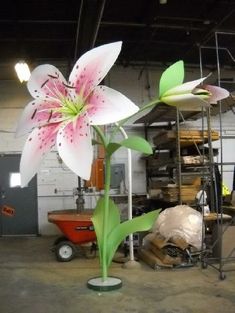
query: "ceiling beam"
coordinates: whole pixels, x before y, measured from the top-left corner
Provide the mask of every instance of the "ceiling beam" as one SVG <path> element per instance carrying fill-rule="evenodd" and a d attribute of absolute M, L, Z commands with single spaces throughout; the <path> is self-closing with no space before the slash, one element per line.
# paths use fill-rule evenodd
<path fill-rule="evenodd" d="M 87 0 L 82 2 L 82 7 L 80 11 L 80 17 L 78 20 L 76 37 L 75 58 L 76 59 L 84 53 L 94 47 L 102 18 L 105 4 L 106 0 Z"/>
<path fill-rule="evenodd" d="M 104 27 L 111 26 L 117 27 L 140 28 L 145 28 L 147 23 L 122 22 L 124 21 L 100 21 L 103 14 L 104 4 L 105 6 L 105 0 L 103 0 L 100 5 L 95 17 L 93 12 L 90 12 L 91 16 L 89 18 L 89 8 L 87 4 L 85 6 L 82 19 L 83 19 L 86 24 L 86 17 L 88 14 L 89 25 L 94 24 L 99 27 L 100 26 Z M 202 24 L 201 26 L 194 26 L 190 23 L 190 19 L 188 20 L 189 24 L 181 23 L 185 20 L 183 18 L 181 22 L 179 19 L 179 23 L 152 23 L 147 26 L 150 28 L 161 28 L 177 30 L 184 30 L 184 32 L 187 27 L 191 30 L 199 31 L 203 31 L 207 29 L 206 25 Z M 17 25 L 30 24 L 53 24 L 58 25 L 56 24 L 65 25 L 63 24 L 77 25 L 78 21 L 74 20 L 17 20 Z M 5 20 L 0 20 L 0 24 L 10 24 L 14 22 L 13 20 L 9 20 L 3 19 Z M 87 0 L 83 3 L 88 3 Z M 195 20 L 193 19 L 191 22 Z M 92 9 L 93 11 L 93 6 Z"/>

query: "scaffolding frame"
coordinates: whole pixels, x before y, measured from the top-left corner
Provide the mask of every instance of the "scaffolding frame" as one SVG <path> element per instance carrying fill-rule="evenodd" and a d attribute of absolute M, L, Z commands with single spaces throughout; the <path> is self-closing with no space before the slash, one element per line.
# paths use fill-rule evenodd
<path fill-rule="evenodd" d="M 223 202 L 222 187 L 220 193 L 216 190 L 215 175 L 215 166 L 218 165 L 220 166 L 220 186 L 222 186 L 224 169 L 223 144 L 223 132 L 222 109 L 222 105 L 220 100 L 219 102 L 219 123 L 220 145 L 220 162 L 218 163 L 214 162 L 213 150 L 212 146 L 211 135 L 211 120 L 210 107 L 207 111 L 207 117 L 206 115 L 208 135 L 210 133 L 210 137 L 208 141 L 210 161 L 211 187 L 215 187 L 214 193 L 215 197 L 212 206 L 213 209 L 216 213 L 216 223 L 218 232 L 217 237 L 213 243 L 212 248 L 218 244 L 219 250 L 219 254 L 218 258 L 210 258 L 202 248 L 202 255 L 201 259 L 202 263 L 202 268 L 206 268 L 208 264 L 219 272 L 219 278 L 223 281 L 226 277 L 225 272 L 229 272 L 223 267 L 230 261 L 235 260 L 235 257 L 232 257 L 232 255 L 235 250 L 233 247 L 227 257 L 223 257 L 223 236 L 225 232 L 229 226 L 234 220 L 234 216 L 229 223 L 224 224 L 224 219 Z M 223 35 L 224 36 L 226 35 L 235 36 L 235 32 L 221 32 L 217 31 L 219 32 L 215 32 L 215 47 L 207 46 L 199 46 L 199 50 L 200 68 L 201 77 L 203 77 L 202 49 L 214 49 L 216 53 L 216 62 L 218 82 L 218 86 L 221 87 L 221 78 L 220 55 L 220 51 L 224 51 L 227 52 L 232 61 L 235 63 L 235 59 L 230 51 L 225 47 L 219 47 L 219 36 Z M 218 259 L 218 263 L 217 267 L 213 262 Z M 234 163 L 229 163 L 235 165 L 235 161 Z M 204 130 L 204 125 L 202 125 L 202 126 Z M 204 243 L 205 238 L 203 238 Z"/>

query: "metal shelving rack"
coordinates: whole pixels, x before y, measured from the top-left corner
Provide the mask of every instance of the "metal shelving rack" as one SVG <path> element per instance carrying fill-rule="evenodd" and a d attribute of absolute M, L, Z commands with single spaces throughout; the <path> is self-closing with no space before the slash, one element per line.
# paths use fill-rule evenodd
<path fill-rule="evenodd" d="M 224 162 L 223 153 L 223 130 L 222 115 L 223 111 L 222 107 L 222 103 L 220 100 L 218 113 L 219 117 L 220 148 L 220 163 L 215 163 L 214 161 L 212 145 L 210 139 L 209 142 L 210 168 L 211 176 L 211 185 L 214 189 L 214 194 L 213 203 L 211 204 L 212 208 L 216 214 L 217 237 L 215 238 L 211 248 L 212 248 L 218 245 L 219 249 L 218 253 L 219 253 L 218 257 L 214 258 L 207 255 L 206 250 L 202 252 L 202 267 L 205 268 L 209 265 L 211 266 L 219 272 L 219 278 L 223 281 L 226 277 L 225 272 L 230 271 L 225 269 L 225 265 L 230 261 L 234 261 L 235 257 L 232 257 L 233 252 L 235 251 L 235 247 L 231 248 L 231 252 L 229 253 L 227 257 L 223 257 L 223 236 L 228 227 L 234 221 L 233 217 L 230 222 L 224 220 L 223 199 L 222 188 L 224 165 L 228 165 Z M 218 86 L 221 86 L 221 80 L 220 57 L 220 51 L 226 51 L 235 65 L 235 60 L 230 52 L 227 48 L 221 47 L 219 45 L 219 36 L 235 36 L 235 33 L 215 32 L 215 47 L 200 46 L 199 49 L 200 64 L 201 76 L 203 76 L 202 51 L 204 49 L 214 49 L 216 53 L 217 67 L 218 82 Z M 217 190 L 216 187 L 217 185 L 215 181 L 215 166 L 220 166 L 220 182 L 221 190 Z M 210 119 L 211 113 L 209 108 L 207 111 L 207 128 L 210 134 L 211 126 Z M 219 263 L 214 263 L 216 261 Z M 232 164 L 235 165 L 235 162 Z"/>
<path fill-rule="evenodd" d="M 204 116 L 205 111 L 200 112 L 196 111 L 181 111 L 173 107 L 166 107 L 166 111 L 164 106 L 156 109 L 158 110 L 154 109 L 155 112 L 151 113 L 150 117 L 150 121 L 152 121 L 152 115 L 156 114 L 157 111 L 165 111 L 165 113 L 161 119 L 162 122 L 171 122 L 171 126 L 175 128 L 176 138 L 174 139 L 168 139 L 171 141 L 161 143 L 161 140 L 157 149 L 162 150 L 174 150 L 174 152 L 176 159 L 175 167 L 176 171 L 176 180 L 178 188 L 178 198 L 177 203 L 181 204 L 185 201 L 182 201 L 182 176 L 190 173 L 191 175 L 202 176 L 203 180 L 203 188 L 204 190 L 204 185 L 208 185 L 208 180 L 212 180 L 209 176 L 211 172 L 210 169 L 209 163 L 201 163 L 196 166 L 192 164 L 190 165 L 183 165 L 181 159 L 181 149 L 186 146 L 181 144 L 180 133 L 180 129 L 182 125 L 187 119 L 194 120 Z M 212 146 L 211 140 L 211 134 L 208 130 L 209 135 L 207 140 L 207 134 L 204 134 L 204 128 L 202 128 L 202 133 L 201 142 L 197 143 L 193 136 L 194 136 L 194 131 L 185 124 L 184 128 L 188 133 L 189 136 L 191 136 L 191 146 L 189 143 L 188 146 L 194 147 L 197 152 L 198 156 L 202 156 L 202 160 L 205 160 L 205 153 L 203 147 L 201 153 L 198 145 L 202 145 L 204 148 L 204 143 L 208 143 L 210 148 Z M 145 122 L 149 122 L 148 115 L 145 119 Z M 147 129 L 146 132 L 146 137 L 148 140 L 147 133 Z M 196 202 L 192 205 L 196 207 Z M 212 152 L 212 148 L 210 149 Z M 147 177 L 148 179 L 148 172 Z"/>

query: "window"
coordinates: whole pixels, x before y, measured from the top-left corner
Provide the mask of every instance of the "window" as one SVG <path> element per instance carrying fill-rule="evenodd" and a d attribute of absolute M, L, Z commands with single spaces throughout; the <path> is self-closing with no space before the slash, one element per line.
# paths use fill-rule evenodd
<path fill-rule="evenodd" d="M 10 177 L 9 184 L 10 188 L 19 187 L 21 186 L 21 180 L 20 173 L 10 173 Z"/>

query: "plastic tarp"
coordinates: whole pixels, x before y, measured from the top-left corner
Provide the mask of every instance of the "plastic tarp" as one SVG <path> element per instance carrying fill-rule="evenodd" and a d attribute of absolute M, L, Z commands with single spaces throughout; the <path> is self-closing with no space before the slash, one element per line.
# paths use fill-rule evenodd
<path fill-rule="evenodd" d="M 164 237 L 168 240 L 173 237 L 180 237 L 184 239 L 188 244 L 198 249 L 201 249 L 202 241 L 202 231 L 203 219 L 201 213 L 190 207 L 186 205 L 176 205 L 178 206 L 168 208 L 164 210 L 164 211 L 160 213 L 158 218 L 152 229 L 153 232 L 158 233 Z"/>

